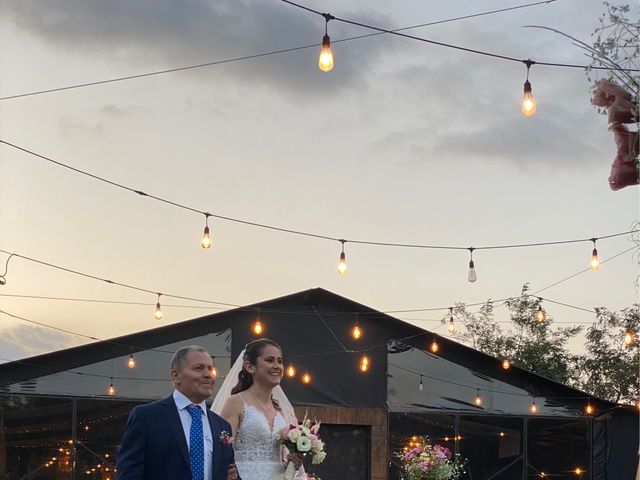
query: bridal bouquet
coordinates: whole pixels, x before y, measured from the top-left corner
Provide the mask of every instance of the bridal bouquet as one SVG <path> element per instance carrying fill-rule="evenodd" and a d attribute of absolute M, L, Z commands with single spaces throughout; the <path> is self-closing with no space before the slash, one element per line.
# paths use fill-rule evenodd
<path fill-rule="evenodd" d="M 290 452 L 305 455 L 310 454 L 312 459 L 312 464 L 320 464 L 326 458 L 326 453 L 324 450 L 324 444 L 318 434 L 320 426 L 320 422 L 313 422 L 305 416 L 305 418 L 301 424 L 297 425 L 291 424 L 281 430 L 278 437 L 284 447 L 286 447 Z M 285 471 L 285 480 L 292 480 L 296 474 L 296 469 L 293 463 L 289 462 Z"/>
<path fill-rule="evenodd" d="M 400 462 L 403 470 L 402 480 L 456 480 L 463 472 L 464 463 L 460 458 L 454 457 L 449 449 L 440 445 L 431 443 L 427 437 L 423 437 L 417 444 L 399 455 Z"/>

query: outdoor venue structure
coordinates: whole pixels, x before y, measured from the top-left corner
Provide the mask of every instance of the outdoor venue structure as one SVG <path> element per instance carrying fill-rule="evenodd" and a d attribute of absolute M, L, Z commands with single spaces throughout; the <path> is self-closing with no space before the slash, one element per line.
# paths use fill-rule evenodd
<path fill-rule="evenodd" d="M 194 344 L 205 346 L 214 357 L 219 385 L 246 342 L 258 337 L 251 329 L 258 315 L 265 329 L 259 336 L 271 337 L 283 347 L 286 365 L 296 367 L 294 377 L 284 376 L 283 387 L 301 419 L 305 413 L 322 421 L 321 436 L 326 443 L 327 459 L 323 464 L 310 466 L 310 470 L 324 479 L 399 479 L 397 456 L 415 437 L 426 435 L 467 459 L 467 480 L 523 480 L 533 478 L 597 480 L 634 480 L 638 464 L 638 409 L 589 397 L 582 392 L 514 367 L 505 369 L 500 360 L 322 289 L 317 288 L 183 322 L 0 365 L 0 480 L 53 479 L 115 480 L 115 457 L 127 417 L 133 406 L 161 398 L 173 391 L 168 376 L 170 355 L 180 346 Z M 353 339 L 351 330 L 357 320 L 363 336 Z M 584 410 L 588 403 L 595 409 L 589 415 Z M 362 369 L 362 358 L 366 355 L 368 364 Z M 304 373 L 310 382 L 302 382 Z"/>

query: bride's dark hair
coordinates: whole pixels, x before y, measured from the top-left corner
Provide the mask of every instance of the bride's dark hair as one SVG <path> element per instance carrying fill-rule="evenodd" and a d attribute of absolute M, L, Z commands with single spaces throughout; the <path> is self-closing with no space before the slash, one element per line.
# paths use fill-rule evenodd
<path fill-rule="evenodd" d="M 265 347 L 270 345 L 276 347 L 282 352 L 282 348 L 274 341 L 268 338 L 262 338 L 249 342 L 245 347 L 245 352 L 243 358 L 243 366 L 238 375 L 238 382 L 231 391 L 232 395 L 239 393 L 248 389 L 253 383 L 253 376 L 244 368 L 244 362 L 248 362 L 252 365 L 256 365 L 258 357 L 260 357 Z M 278 410 L 280 410 L 279 402 L 272 397 L 271 400 L 274 406 Z"/>

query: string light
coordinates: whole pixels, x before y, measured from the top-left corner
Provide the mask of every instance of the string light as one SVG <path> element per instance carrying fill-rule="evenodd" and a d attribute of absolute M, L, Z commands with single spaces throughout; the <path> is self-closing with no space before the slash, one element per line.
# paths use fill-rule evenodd
<path fill-rule="evenodd" d="M 625 345 L 629 346 L 633 344 L 635 340 L 635 338 L 633 332 L 629 331 L 628 331 L 625 333 L 624 340 Z"/>
<path fill-rule="evenodd" d="M 302 381 L 303 383 L 308 384 L 310 383 L 312 379 L 310 374 L 305 372 L 302 377 Z"/>
<path fill-rule="evenodd" d="M 259 311 L 258 309 L 256 316 L 256 318 L 253 324 L 252 328 L 253 332 L 257 335 L 259 335 L 263 332 L 264 328 L 263 324 L 260 317 Z"/>
<path fill-rule="evenodd" d="M 433 353 L 437 353 L 439 349 L 439 346 L 436 340 L 435 335 L 430 346 L 430 351 Z"/>
<path fill-rule="evenodd" d="M 581 467 L 576 467 L 574 471 L 575 474 L 578 475 L 582 475 L 585 471 L 580 468 Z"/>
<path fill-rule="evenodd" d="M 423 377 L 424 376 L 420 375 L 419 386 L 419 391 L 421 391 L 421 393 L 424 389 L 423 381 Z"/>
<path fill-rule="evenodd" d="M 352 337 L 356 340 L 360 339 L 362 334 L 361 328 L 360 328 L 358 320 L 358 314 L 356 314 L 356 318 L 351 332 Z"/>
<path fill-rule="evenodd" d="M 111 381 L 109 386 L 107 392 L 109 396 L 115 396 L 116 392 L 116 389 L 113 383 L 113 377 L 111 377 Z"/>
<path fill-rule="evenodd" d="M 294 366 L 290 364 L 287 368 L 286 371 L 288 377 L 292 378 L 295 376 L 296 372 L 296 370 Z"/>
<path fill-rule="evenodd" d="M 454 322 L 453 313 L 453 307 L 449 307 L 450 312 L 450 316 L 448 324 L 448 330 L 450 334 L 453 334 L 455 331 L 456 330 Z"/>
<path fill-rule="evenodd" d="M 217 368 L 213 364 L 211 371 L 212 376 L 215 378 L 217 377 Z"/>
<path fill-rule="evenodd" d="M 328 21 L 335 19 L 332 15 L 325 13 L 321 14 L 325 19 L 325 34 L 322 40 L 322 46 L 321 51 L 319 56 L 319 60 L 318 64 L 321 71 L 328 72 L 332 70 L 334 65 L 333 55 L 331 47 L 330 38 L 328 35 Z"/>
<path fill-rule="evenodd" d="M 208 223 L 208 219 L 210 215 L 211 214 L 207 213 L 205 215 L 205 225 L 202 238 L 200 244 L 203 249 L 209 249 L 212 245 L 212 241 L 210 235 L 210 231 Z"/>
<path fill-rule="evenodd" d="M 370 360 L 368 356 L 367 355 L 363 355 L 361 358 L 360 363 L 360 370 L 363 372 L 365 372 L 369 370 L 370 364 Z"/>
<path fill-rule="evenodd" d="M 531 413 L 537 413 L 538 409 L 538 408 L 536 404 L 535 398 L 534 397 L 532 404 L 531 403 L 530 409 Z"/>
<path fill-rule="evenodd" d="M 590 402 L 591 401 L 588 401 L 585 410 L 586 414 L 591 415 L 594 411 L 594 409 Z"/>
<path fill-rule="evenodd" d="M 511 363 L 509 359 L 508 358 L 504 358 L 502 362 L 502 367 L 505 371 L 506 370 L 510 369 L 511 365 Z"/>
<path fill-rule="evenodd" d="M 593 243 L 593 247 L 592 254 L 590 262 L 590 266 L 591 270 L 598 270 L 600 267 L 600 262 L 596 245 L 597 238 L 592 238 L 591 240 Z"/>
<path fill-rule="evenodd" d="M 160 320 L 163 318 L 163 314 L 161 308 L 160 299 L 161 293 L 157 293 L 157 302 L 154 316 L 156 320 Z"/>
<path fill-rule="evenodd" d="M 133 354 L 131 354 L 128 360 L 127 364 L 128 368 L 135 368 L 136 364 L 135 358 L 134 358 Z"/>
<path fill-rule="evenodd" d="M 542 323 L 545 321 L 546 317 L 544 309 L 542 307 L 541 303 L 543 299 L 540 297 L 538 297 L 538 306 L 536 314 L 536 320 L 538 323 Z"/>
<path fill-rule="evenodd" d="M 475 267 L 473 259 L 473 251 L 476 249 L 473 247 L 469 247 L 468 249 L 470 253 L 470 257 L 468 275 L 468 280 L 471 284 L 472 283 L 476 282 L 477 278 Z"/>
<path fill-rule="evenodd" d="M 477 406 L 481 406 L 482 404 L 482 398 L 480 397 L 480 393 L 478 388 L 477 390 L 477 394 L 475 398 L 474 402 Z"/>
<path fill-rule="evenodd" d="M 340 275 L 344 275 L 347 272 L 346 255 L 344 250 L 344 246 L 346 242 L 346 240 L 342 239 L 340 240 L 341 244 L 341 253 L 339 258 L 339 262 L 337 268 L 337 270 Z"/>
<path fill-rule="evenodd" d="M 527 117 L 532 116 L 536 113 L 536 103 L 533 97 L 531 84 L 529 81 L 529 74 L 530 68 L 535 62 L 529 59 L 524 61 L 527 68 L 527 72 L 526 79 L 524 86 L 524 92 L 521 109 L 523 115 Z"/>

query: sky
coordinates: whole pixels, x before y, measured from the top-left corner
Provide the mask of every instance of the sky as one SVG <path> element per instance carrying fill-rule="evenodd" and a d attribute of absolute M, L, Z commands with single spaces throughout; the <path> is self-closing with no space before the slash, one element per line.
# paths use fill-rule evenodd
<path fill-rule="evenodd" d="M 336 67 L 327 74 L 317 68 L 318 47 L 157 76 L 0 101 L 0 139 L 121 184 L 217 215 L 332 237 L 409 244 L 472 246 L 531 243 L 600 237 L 630 230 L 639 219 L 638 187 L 612 192 L 607 182 L 616 147 L 605 118 L 590 105 L 591 86 L 582 69 L 533 66 L 529 76 L 538 105 L 535 117 L 524 118 L 519 111 L 526 71 L 525 65 L 387 35 L 342 42 L 336 40 L 372 32 L 333 20 L 329 25 Z M 474 252 L 478 282 L 467 282 L 468 252 L 345 244 L 349 272 L 342 277 L 335 272 L 341 243 L 257 228 L 214 218 L 209 219 L 214 245 L 209 251 L 199 248 L 205 216 L 144 198 L 65 169 L 5 145 L 0 145 L 0 249 L 62 267 L 158 292 L 245 305 L 319 286 L 381 311 L 441 308 L 445 310 L 396 314 L 400 318 L 444 334 L 441 322 L 448 306 L 517 296 L 525 283 L 545 298 L 589 310 L 599 306 L 618 311 L 637 302 L 638 257 L 630 252 L 553 287 L 546 288 L 588 267 L 591 243 Z M 325 19 L 277 0 L 0 1 L 0 97 L 321 43 Z M 155 295 L 107 284 L 13 257 L 0 293 L 0 309 L 16 316 L 98 338 L 109 338 L 218 312 L 218 307 L 163 298 L 163 320 L 154 320 Z M 562 36 L 526 25 L 547 26 L 588 42 L 605 7 L 598 0 L 558 0 L 549 4 L 410 30 L 413 35 L 521 59 L 576 64 L 588 63 L 582 51 Z M 512 0 L 465 2 L 400 0 L 384 1 L 326 0 L 304 5 L 358 22 L 393 29 L 525 4 Z M 88 342 L 85 338 L 42 327 L 0 313 L 0 361 L 14 360 Z M 560 326 L 593 323 L 594 313 L 547 302 L 544 307 Z M 635 246 L 624 236 L 598 242 L 600 257 L 605 260 Z M 142 303 L 137 305 L 30 298 L 34 296 Z M 506 322 L 509 312 L 498 307 L 495 318 Z M 570 347 L 580 353 L 583 343 L 578 337 Z M 0 253 L 0 274 L 8 257 Z"/>

